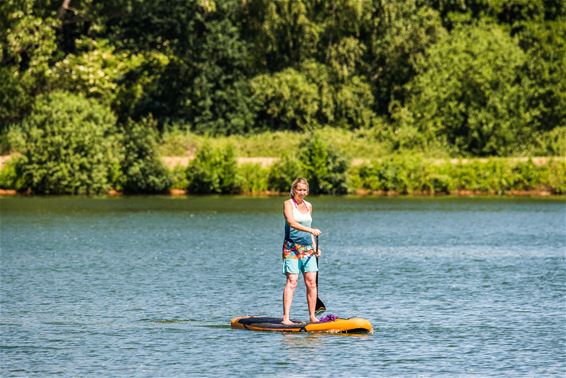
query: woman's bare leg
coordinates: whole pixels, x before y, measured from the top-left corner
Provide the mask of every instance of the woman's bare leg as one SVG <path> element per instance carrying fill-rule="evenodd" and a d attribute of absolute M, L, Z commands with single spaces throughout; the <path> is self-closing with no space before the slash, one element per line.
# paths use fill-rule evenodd
<path fill-rule="evenodd" d="M 315 308 L 317 300 L 317 293 L 316 278 L 317 272 L 305 272 L 304 275 L 305 284 L 306 288 L 308 309 L 309 312 L 310 322 L 319 322 L 315 315 Z"/>
<path fill-rule="evenodd" d="M 283 317 L 282 324 L 290 325 L 294 324 L 290 319 L 290 312 L 294 294 L 298 281 L 298 274 L 286 273 L 287 278 L 283 294 Z"/>

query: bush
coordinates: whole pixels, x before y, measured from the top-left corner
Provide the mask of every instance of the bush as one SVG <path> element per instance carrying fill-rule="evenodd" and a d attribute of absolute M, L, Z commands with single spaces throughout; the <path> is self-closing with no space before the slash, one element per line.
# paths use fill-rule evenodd
<path fill-rule="evenodd" d="M 119 169 L 120 151 L 114 126 L 115 120 L 113 113 L 93 100 L 88 100 L 82 97 L 63 92 L 55 92 L 47 95 L 39 96 L 30 115 L 23 123 L 25 146 L 22 150 L 22 158 L 17 165 L 18 173 L 23 181 L 23 187 L 39 194 L 85 194 L 102 193 L 110 189 L 111 183 Z"/>
<path fill-rule="evenodd" d="M 566 194 L 566 161 L 562 160 L 560 161 L 554 160 L 550 160 L 547 164 L 547 169 L 542 175 L 542 184 L 550 188 L 553 194 Z"/>
<path fill-rule="evenodd" d="M 178 165 L 170 170 L 169 174 L 171 181 L 171 189 L 186 189 L 188 186 L 188 182 L 187 178 L 186 167 L 180 166 L 182 165 Z"/>
<path fill-rule="evenodd" d="M 18 177 L 17 166 L 17 157 L 5 163 L 4 165 L 0 170 L 0 189 L 20 189 L 21 185 L 21 181 Z"/>
<path fill-rule="evenodd" d="M 244 164 L 239 167 L 239 173 L 242 179 L 242 183 L 241 188 L 242 193 L 246 193 L 250 194 L 266 192 L 268 189 L 268 175 L 269 171 L 265 168 L 264 168 L 259 164 Z"/>
<path fill-rule="evenodd" d="M 510 174 L 509 183 L 509 187 L 514 190 L 533 190 L 537 188 L 541 183 L 541 175 L 545 169 L 545 167 L 537 167 L 532 161 L 531 159 L 526 162 L 520 162 L 515 165 L 511 167 Z"/>
<path fill-rule="evenodd" d="M 23 132 L 21 128 L 18 124 L 14 124 L 7 127 L 0 131 L 0 154 L 7 155 L 12 153 L 21 151 L 24 147 L 25 143 Z"/>
<path fill-rule="evenodd" d="M 415 191 L 433 191 L 434 185 L 441 186 L 439 183 L 435 184 L 428 181 L 427 173 L 424 169 L 424 164 L 422 158 L 413 156 L 400 156 L 389 157 L 380 161 L 375 161 L 369 164 L 363 165 L 359 170 L 359 175 L 364 189 L 375 191 L 394 192 L 401 194 L 409 194 Z"/>
<path fill-rule="evenodd" d="M 307 137 L 307 139 L 302 145 L 299 155 L 299 159 L 303 168 L 304 174 L 309 182 L 310 190 L 311 194 L 343 194 L 347 193 L 347 176 L 348 162 L 340 153 L 326 145 L 318 135 L 316 133 L 311 137 Z"/>
<path fill-rule="evenodd" d="M 195 158 L 187 168 L 188 191 L 192 194 L 233 194 L 239 192 L 241 180 L 238 174 L 237 164 L 235 156 L 234 150 L 230 145 L 227 149 L 214 148 L 206 143 L 198 152 Z"/>
<path fill-rule="evenodd" d="M 285 154 L 281 159 L 271 166 L 269 172 L 267 180 L 268 189 L 275 192 L 285 193 L 289 192 L 291 185 L 295 178 L 304 176 L 303 168 L 299 160 L 290 154 Z"/>
<path fill-rule="evenodd" d="M 132 194 L 137 194 L 144 193 L 148 194 L 163 193 L 169 189 L 171 182 L 167 171 L 163 165 L 157 153 L 157 134 L 155 122 L 152 119 L 148 118 L 138 123 L 130 121 L 123 129 L 124 137 L 123 141 L 124 149 L 124 158 L 121 164 L 122 176 L 120 183 L 121 187 L 125 193 Z"/>

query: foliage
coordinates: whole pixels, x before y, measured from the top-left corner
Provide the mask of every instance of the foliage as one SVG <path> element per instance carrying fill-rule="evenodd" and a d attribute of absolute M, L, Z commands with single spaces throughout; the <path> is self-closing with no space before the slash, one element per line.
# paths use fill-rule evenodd
<path fill-rule="evenodd" d="M 99 39 L 95 40 L 86 38 L 75 41 L 76 51 L 55 64 L 50 75 L 50 87 L 80 94 L 85 97 L 94 98 L 104 104 L 109 105 L 116 109 L 124 121 L 130 117 L 140 117 L 140 110 L 156 82 L 169 63 L 169 59 L 166 55 L 156 52 L 152 52 L 133 54 L 126 52 L 119 52 L 107 40 Z"/>
<path fill-rule="evenodd" d="M 532 160 L 522 161 L 495 159 L 452 162 L 444 160 L 436 161 L 428 160 L 414 156 L 395 156 L 374 161 L 362 165 L 354 170 L 353 181 L 357 183 L 361 189 L 379 193 L 413 194 L 417 193 L 446 194 L 468 192 L 482 194 L 496 194 L 500 195 L 516 191 L 550 191 L 556 194 L 564 193 L 566 165 L 565 161 L 551 161 L 544 163 L 535 164 Z"/>
<path fill-rule="evenodd" d="M 536 141 L 532 151 L 527 151 L 533 155 L 544 156 L 566 156 L 566 126 L 558 127 L 552 130 L 542 134 Z"/>
<path fill-rule="evenodd" d="M 526 111 L 528 115 L 528 131 L 538 136 L 555 128 L 566 127 L 566 23 L 562 21 L 554 21 L 541 24 L 532 22 L 522 24 L 522 29 L 518 32 L 519 44 L 525 49 L 527 56 L 522 69 L 522 89 L 526 96 Z"/>
<path fill-rule="evenodd" d="M 300 161 L 296 158 L 294 154 L 287 153 L 282 156 L 282 158 L 270 167 L 267 180 L 268 184 L 268 189 L 275 192 L 286 193 L 290 192 L 291 185 L 295 178 L 304 176 L 304 171 Z"/>
<path fill-rule="evenodd" d="M 93 194 L 106 192 L 117 175 L 120 157 L 120 151 L 114 127 L 115 117 L 109 109 L 100 105 L 96 101 L 63 92 L 55 92 L 47 95 L 39 96 L 30 115 L 24 122 L 23 126 L 25 142 L 25 148 L 21 151 L 22 157 L 18 164 L 18 173 L 23 181 L 23 188 L 39 194 Z"/>
<path fill-rule="evenodd" d="M 426 59 L 419 64 L 419 74 L 409 86 L 410 98 L 407 105 L 414 118 L 414 123 L 421 132 L 444 141 L 462 152 L 480 156 L 511 154 L 516 146 L 526 142 L 530 136 L 527 124 L 526 100 L 521 86 L 518 82 L 519 69 L 525 63 L 525 55 L 509 36 L 497 26 L 485 24 L 480 26 L 456 30 L 448 37 L 430 48 Z"/>
<path fill-rule="evenodd" d="M 177 165 L 169 171 L 169 175 L 171 179 L 171 189 L 180 189 L 184 190 L 188 187 L 188 183 L 186 171 L 186 167 L 179 165 Z"/>
<path fill-rule="evenodd" d="M 243 193 L 252 194 L 265 193 L 268 189 L 268 169 L 264 168 L 259 164 L 243 164 L 239 166 L 239 174 L 242 179 L 241 192 Z"/>
<path fill-rule="evenodd" d="M 401 194 L 411 194 L 416 191 L 422 191 L 435 186 L 432 184 L 428 184 L 426 175 L 425 166 L 422 157 L 406 155 L 399 155 L 390 157 L 368 164 L 362 165 L 359 169 L 359 175 L 363 188 L 379 192 L 395 192 Z"/>
<path fill-rule="evenodd" d="M 25 148 L 25 141 L 22 129 L 19 124 L 14 124 L 7 127 L 0 131 L 0 155 L 8 155 L 12 153 L 16 153 L 20 151 Z"/>
<path fill-rule="evenodd" d="M 197 152 L 195 159 L 188 165 L 187 170 L 188 190 L 190 194 L 234 194 L 240 192 L 241 182 L 241 178 L 238 173 L 237 164 L 233 148 L 229 147 L 225 149 L 214 148 L 206 144 Z"/>
<path fill-rule="evenodd" d="M 64 91 L 91 98 L 112 109 L 120 126 L 150 117 L 156 121 L 158 131 L 170 137 L 166 131 L 172 125 L 191 136 L 189 142 L 179 134 L 166 140 L 180 142 L 173 148 L 163 147 L 161 152 L 194 154 L 205 142 L 224 144 L 236 140 L 237 153 L 249 156 L 257 151 L 280 157 L 282 150 L 295 148 L 298 134 L 322 129 L 330 131 L 326 141 L 346 151 L 363 151 L 364 157 L 373 158 L 369 148 L 358 148 L 360 136 L 368 135 L 368 144 L 377 145 L 375 155 L 402 151 L 449 156 L 516 156 L 520 154 L 560 154 L 560 129 L 566 126 L 565 2 L 560 0 L 415 0 L 399 1 L 365 0 L 222 0 L 142 0 L 72 1 L 68 8 L 55 0 L 0 0 L 0 132 L 28 117 L 36 98 L 54 91 Z M 336 130 L 353 130 L 353 144 L 335 139 Z M 268 146 L 257 145 L 266 132 L 280 133 Z M 292 135 L 291 140 L 276 146 L 281 135 Z M 244 148 L 237 145 L 248 137 L 255 140 Z"/>
<path fill-rule="evenodd" d="M 546 171 L 541 174 L 543 182 L 554 194 L 566 194 L 566 161 L 562 160 L 550 160 L 546 168 Z"/>
<path fill-rule="evenodd" d="M 303 168 L 302 169 L 309 183 L 310 191 L 313 194 L 343 194 L 347 193 L 347 189 L 346 182 L 347 176 L 346 172 L 348 168 L 349 164 L 347 160 L 341 153 L 330 146 L 326 145 L 318 134 L 307 137 L 306 141 L 302 144 L 298 154 L 298 158 Z"/>
<path fill-rule="evenodd" d="M 56 39 L 55 30 L 58 25 L 58 21 L 50 17 L 44 18 L 34 15 L 32 11 L 32 5 L 30 1 L 22 1 L 8 0 L 0 4 L 0 128 L 22 120 L 31 109 L 34 95 L 44 88 L 50 69 L 49 64 L 56 50 Z"/>
<path fill-rule="evenodd" d="M 371 126 L 374 116 L 371 110 L 373 103 L 373 98 L 369 85 L 362 80 L 359 76 L 342 74 L 341 78 L 336 74 L 332 74 L 327 67 L 314 61 L 309 61 L 304 62 L 298 69 L 289 68 L 275 74 L 258 75 L 251 82 L 252 91 L 257 105 L 257 116 L 256 123 L 265 129 L 304 131 L 311 131 L 319 125 L 338 125 L 345 128 L 358 128 Z"/>
<path fill-rule="evenodd" d="M 232 134 L 251 130 L 254 115 L 247 76 L 250 63 L 247 43 L 243 41 L 239 32 L 243 18 L 241 2 L 233 0 L 220 2 L 203 0 L 183 1 L 156 0 L 138 2 L 134 7 L 125 2 L 108 2 L 100 5 L 99 12 L 104 18 L 119 12 L 120 18 L 103 19 L 108 26 L 108 38 L 116 41 L 125 50 L 143 50 L 147 52 L 156 50 L 170 57 L 158 79 L 145 94 L 143 102 L 138 105 L 137 113 L 141 116 L 151 113 L 161 124 L 171 121 L 181 120 L 187 125 L 200 132 Z"/>
<path fill-rule="evenodd" d="M 171 182 L 168 176 L 168 172 L 163 165 L 157 153 L 157 132 L 155 122 L 151 119 L 145 119 L 138 123 L 131 121 L 123 127 L 123 135 L 124 157 L 121 163 L 122 175 L 120 181 L 120 187 L 126 194 L 141 194 L 164 193 L 169 189 Z"/>
<path fill-rule="evenodd" d="M 416 0 L 411 0 L 400 2 L 382 2 L 376 7 L 372 30 L 370 71 L 376 99 L 376 109 L 379 114 L 389 114 L 391 103 L 405 102 L 406 92 L 405 85 L 413 79 L 417 72 L 419 63 L 423 58 L 427 49 L 446 35 L 439 16 L 437 12 L 427 7 L 419 7 Z"/>
<path fill-rule="evenodd" d="M 310 82 L 306 76 L 293 68 L 289 68 L 281 72 L 273 75 L 261 75 L 253 79 L 251 83 L 254 97 L 259 104 L 258 119 L 257 123 L 265 128 L 277 130 L 286 129 L 297 131 L 311 130 L 317 123 L 316 119 L 320 109 L 319 105 L 324 102 L 320 100 L 318 89 L 315 83 Z"/>
<path fill-rule="evenodd" d="M 18 162 L 16 158 L 5 163 L 3 167 L 0 170 L 0 189 L 9 189 L 22 190 L 22 183 L 17 171 L 17 166 Z"/>

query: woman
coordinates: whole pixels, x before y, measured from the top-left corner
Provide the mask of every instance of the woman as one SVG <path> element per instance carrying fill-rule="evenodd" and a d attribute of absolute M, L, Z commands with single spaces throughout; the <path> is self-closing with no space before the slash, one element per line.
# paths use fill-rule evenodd
<path fill-rule="evenodd" d="M 290 310 L 298 280 L 299 273 L 303 273 L 306 288 L 308 309 L 311 322 L 318 322 L 315 312 L 317 297 L 316 277 L 318 270 L 316 258 L 321 253 L 315 254 L 316 247 L 314 237 L 321 234 L 321 230 L 311 228 L 313 206 L 304 199 L 308 194 L 309 188 L 307 180 L 303 178 L 296 178 L 292 184 L 290 193 L 292 197 L 284 202 L 285 232 L 285 238 L 283 246 L 283 272 L 286 276 L 286 283 L 283 295 L 283 317 L 282 324 L 289 325 L 295 324 L 290 320 Z"/>

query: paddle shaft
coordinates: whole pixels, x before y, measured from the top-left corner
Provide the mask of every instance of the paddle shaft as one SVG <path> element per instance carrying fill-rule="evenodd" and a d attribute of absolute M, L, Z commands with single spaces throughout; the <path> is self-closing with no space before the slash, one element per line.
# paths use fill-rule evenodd
<path fill-rule="evenodd" d="M 315 312 L 317 313 L 321 313 L 327 310 L 326 309 L 326 308 L 323 302 L 322 302 L 318 296 L 318 280 L 320 269 L 318 273 L 317 271 L 316 279 L 317 295 L 317 299 L 315 308 Z M 316 248 L 316 254 L 317 256 L 318 254 L 319 249 L 319 245 L 318 236 L 315 236 Z M 318 256 L 316 258 L 317 260 L 317 268 L 319 264 L 319 260 Z"/>

